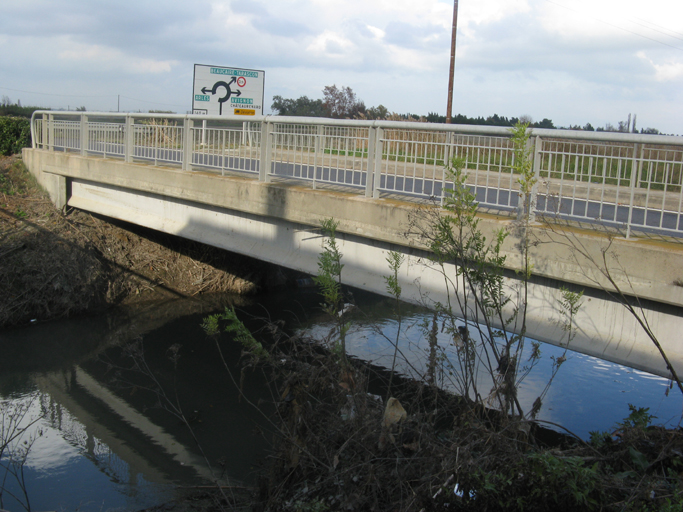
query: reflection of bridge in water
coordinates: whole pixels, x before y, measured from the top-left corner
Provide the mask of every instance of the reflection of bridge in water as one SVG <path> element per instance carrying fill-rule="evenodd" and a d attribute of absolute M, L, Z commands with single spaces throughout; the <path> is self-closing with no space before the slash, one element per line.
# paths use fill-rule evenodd
<path fill-rule="evenodd" d="M 197 330 L 202 315 L 225 306 L 226 297 L 215 296 L 210 300 L 185 299 L 123 309 L 98 317 L 36 325 L 30 329 L 3 333 L 3 348 L 9 357 L 0 362 L 0 372 L 7 378 L 12 375 L 30 375 L 40 397 L 35 414 L 44 414 L 47 425 L 60 432 L 60 436 L 88 459 L 113 482 L 124 484 L 133 492 L 147 484 L 188 484 L 215 481 L 185 427 L 169 413 L 155 407 L 155 397 L 142 389 L 134 393 L 110 382 L 114 371 L 107 371 L 107 362 L 124 366 L 130 362 L 117 355 L 125 345 L 144 336 L 146 357 L 151 358 L 168 348 L 166 329 L 179 330 L 172 325 L 177 319 L 195 315 L 199 319 L 191 325 Z M 254 413 L 244 413 L 245 406 L 233 406 L 237 399 L 227 386 L 217 390 L 203 373 L 204 382 L 184 380 L 184 394 L 202 399 L 185 399 L 184 404 L 209 410 L 200 400 L 213 400 L 219 419 L 234 425 L 220 430 L 218 435 L 227 434 L 218 445 L 214 435 L 202 437 L 198 424 L 193 426 L 211 454 L 213 464 L 220 455 L 225 458 L 225 473 L 216 475 L 226 484 L 239 485 L 261 453 L 264 443 L 247 436 L 229 438 L 236 425 L 248 432 L 254 427 Z M 215 360 L 215 353 L 206 349 L 202 357 Z M 221 401 L 215 395 L 221 391 Z"/>
<path fill-rule="evenodd" d="M 39 376 L 35 380 L 38 389 L 43 393 L 42 406 L 48 423 L 54 428 L 61 431 L 67 441 L 76 446 L 103 472 L 114 481 L 127 483 L 132 488 L 137 488 L 139 476 L 144 475 L 145 480 L 155 483 L 171 484 L 178 480 L 178 468 L 185 466 L 188 480 L 192 480 L 193 474 L 211 482 L 211 477 L 202 460 L 171 435 L 110 391 L 80 367 L 76 366 L 69 372 Z M 173 468 L 176 474 L 169 473 L 169 468 Z"/>
<path fill-rule="evenodd" d="M 405 299 L 416 302 L 428 294 L 431 300 L 446 301 L 440 275 L 423 264 L 427 255 L 417 241 L 405 235 L 418 205 L 439 197 L 449 186 L 442 164 L 455 155 L 464 158 L 470 188 L 476 194 L 482 213 L 480 226 L 491 240 L 496 229 L 507 228 L 511 231 L 503 249 L 510 272 L 505 283 L 513 297 L 520 284 L 514 273 L 521 267 L 514 214 L 521 202 L 509 132 L 497 128 L 270 117 L 242 124 L 234 118 L 206 118 L 186 116 L 38 113 L 33 120 L 34 149 L 24 151 L 25 161 L 59 206 L 69 205 L 192 239 L 310 273 L 317 273 L 320 219 L 332 217 L 339 223 L 347 284 L 385 294 L 386 251 L 399 250 L 408 258 L 401 275 Z M 678 342 L 683 304 L 683 246 L 678 239 L 682 232 L 683 139 L 677 137 L 534 130 L 531 145 L 536 184 L 531 193 L 532 217 L 552 221 L 551 225 L 533 224 L 533 275 L 529 292 L 528 335 L 554 344 L 563 338 L 559 288 L 564 285 L 587 290 L 587 298 L 579 314 L 573 349 L 667 376 L 661 357 L 636 320 L 617 302 L 601 291 L 613 287 L 600 268 L 605 250 L 612 280 L 629 296 L 640 298 L 648 321 L 674 363 L 683 370 L 683 349 Z"/>

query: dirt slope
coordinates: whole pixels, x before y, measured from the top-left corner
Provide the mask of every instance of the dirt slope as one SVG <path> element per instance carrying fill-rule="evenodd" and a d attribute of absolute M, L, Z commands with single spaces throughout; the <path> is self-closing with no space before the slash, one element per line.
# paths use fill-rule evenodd
<path fill-rule="evenodd" d="M 207 292 L 230 292 L 247 295 L 281 282 L 284 278 L 281 271 L 273 266 L 211 247 L 76 210 L 58 211 L 28 173 L 19 155 L 0 158 L 0 328 L 100 310 L 115 303 L 178 296 L 192 296 Z"/>

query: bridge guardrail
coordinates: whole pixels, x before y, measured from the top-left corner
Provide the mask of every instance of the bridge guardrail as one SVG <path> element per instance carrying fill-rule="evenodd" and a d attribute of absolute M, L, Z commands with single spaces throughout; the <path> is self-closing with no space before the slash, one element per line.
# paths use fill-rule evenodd
<path fill-rule="evenodd" d="M 341 187 L 376 198 L 394 194 L 442 201 L 449 182 L 443 166 L 453 157 L 464 158 L 468 184 L 482 206 L 495 210 L 513 212 L 521 208 L 519 185 L 513 171 L 514 153 L 508 129 L 499 127 L 382 121 L 343 120 L 274 116 L 258 116 L 246 122 L 241 116 L 213 116 L 36 111 L 31 122 L 33 148 L 109 157 L 158 165 L 175 165 L 187 170 L 197 169 L 244 174 L 262 180 L 299 180 L 312 185 Z M 602 132 L 531 129 L 531 141 L 537 182 L 532 192 L 530 215 L 545 215 L 623 227 L 628 238 L 633 230 L 650 230 L 683 237 L 683 137 Z"/>

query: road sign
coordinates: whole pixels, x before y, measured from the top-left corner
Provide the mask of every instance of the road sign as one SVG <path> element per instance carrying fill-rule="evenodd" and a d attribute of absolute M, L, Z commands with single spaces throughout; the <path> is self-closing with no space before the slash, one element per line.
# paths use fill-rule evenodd
<path fill-rule="evenodd" d="M 265 72 L 260 70 L 243 69 L 194 64 L 193 113 L 212 115 L 263 115 Z"/>

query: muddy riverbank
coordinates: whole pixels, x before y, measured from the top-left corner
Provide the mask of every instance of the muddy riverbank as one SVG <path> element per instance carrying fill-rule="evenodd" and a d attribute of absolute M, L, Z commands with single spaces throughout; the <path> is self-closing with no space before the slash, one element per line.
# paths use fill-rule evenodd
<path fill-rule="evenodd" d="M 19 155 L 0 158 L 0 287 L 3 291 L 0 297 L 0 328 L 99 311 L 112 305 L 135 301 L 194 296 L 205 293 L 226 292 L 247 295 L 286 283 L 286 277 L 281 268 L 208 246 L 70 208 L 60 211 L 55 208 L 44 191 L 39 188 L 26 169 Z"/>

